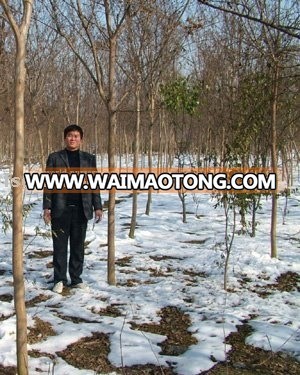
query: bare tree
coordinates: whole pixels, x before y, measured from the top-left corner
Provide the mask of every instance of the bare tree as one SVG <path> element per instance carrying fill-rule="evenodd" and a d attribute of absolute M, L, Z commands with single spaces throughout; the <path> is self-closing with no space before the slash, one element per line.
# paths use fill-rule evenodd
<path fill-rule="evenodd" d="M 216 114 L 220 111 L 220 120 L 223 124 L 224 137 L 218 134 L 217 139 L 222 146 L 220 151 L 222 160 L 226 161 L 227 156 L 235 157 L 237 161 L 243 165 L 248 163 L 252 158 L 255 166 L 260 165 L 264 167 L 270 165 L 276 174 L 278 170 L 278 154 L 290 136 L 292 124 L 296 124 L 295 117 L 288 114 L 295 113 L 296 101 L 290 97 L 295 91 L 295 79 L 298 75 L 294 72 L 298 62 L 295 57 L 298 42 L 296 36 L 273 26 L 284 25 L 286 30 L 296 30 L 295 26 L 299 17 L 299 2 L 278 0 L 273 2 L 259 1 L 202 1 L 198 2 L 221 11 L 223 33 L 219 35 L 218 43 L 213 43 L 216 47 L 211 55 L 205 46 L 202 55 L 208 61 L 213 61 L 216 66 L 212 69 L 204 62 L 202 71 L 199 78 L 203 80 L 203 86 L 212 105 L 209 113 L 209 107 L 204 106 L 204 113 L 208 113 L 207 120 L 213 123 L 217 120 Z M 275 191 L 272 195 L 272 208 L 270 238 L 271 246 L 271 257 L 277 257 L 276 234 L 277 208 L 277 195 Z M 218 64 L 214 57 L 217 53 L 222 66 L 218 73 L 215 69 Z M 213 94 L 219 100 L 215 108 Z M 213 17 L 218 13 L 210 10 L 209 14 Z M 214 34 L 218 35 L 218 31 L 214 29 Z M 217 132 L 217 127 L 213 127 L 213 131 Z M 294 84 L 290 82 L 292 76 Z M 288 111 L 290 105 L 293 109 Z"/>
<path fill-rule="evenodd" d="M 24 155 L 24 100 L 26 72 L 25 68 L 26 50 L 26 43 L 31 17 L 33 4 L 33 0 L 26 0 L 22 1 L 22 17 L 20 23 L 18 23 L 18 18 L 13 14 L 13 10 L 6 0 L 0 0 L 0 4 L 4 11 L 6 18 L 14 32 L 16 46 L 15 65 L 15 137 L 14 166 L 13 177 L 18 179 L 20 184 L 12 188 L 13 190 L 13 267 L 14 289 L 14 299 L 17 321 L 17 366 L 19 375 L 28 374 L 27 334 L 27 320 L 25 302 L 25 292 L 23 272 L 23 189 L 21 182 L 23 179 Z"/>
<path fill-rule="evenodd" d="M 47 95 L 47 87 L 50 81 L 53 88 L 50 92 L 54 92 L 55 82 L 52 78 L 53 72 L 53 62 L 58 54 L 58 47 L 56 42 L 57 34 L 53 32 L 45 32 L 45 26 L 39 23 L 33 18 L 31 29 L 28 39 L 28 51 L 27 53 L 30 57 L 27 62 L 27 96 L 26 94 L 27 115 L 30 120 L 31 126 L 27 133 L 29 136 L 33 133 L 34 142 L 38 148 L 35 156 L 40 163 L 41 168 L 43 169 L 48 151 L 48 144 L 49 140 L 48 135 L 52 123 L 53 117 L 49 116 L 47 109 L 47 102 L 49 98 Z M 31 159 L 30 150 L 27 154 L 29 160 Z"/>
<path fill-rule="evenodd" d="M 13 102 L 14 98 L 13 87 L 13 58 L 14 60 L 13 52 L 8 47 L 10 39 L 11 40 L 13 32 L 7 22 L 0 16 L 0 64 L 1 68 L 0 87 L 0 127 L 1 131 L 0 150 L 0 160 L 6 162 L 11 162 L 12 160 L 13 146 L 11 141 L 13 133 L 12 126 L 13 128 Z"/>
<path fill-rule="evenodd" d="M 146 88 L 147 105 L 149 114 L 149 121 L 147 133 L 147 143 L 148 165 L 149 172 L 151 172 L 153 167 L 152 163 L 153 155 L 154 133 L 154 127 L 159 110 L 158 105 L 159 88 L 166 78 L 167 74 L 172 74 L 176 65 L 176 61 L 181 52 L 184 38 L 184 28 L 182 22 L 182 18 L 189 4 L 189 0 L 183 1 L 175 1 L 174 3 L 167 1 L 158 2 L 157 6 L 147 4 L 143 6 L 143 12 L 148 15 L 143 22 L 140 22 L 141 28 L 141 34 L 144 40 L 144 45 L 143 54 L 141 58 L 141 65 L 143 66 L 142 79 Z M 149 189 L 147 202 L 145 211 L 146 215 L 150 214 L 152 198 L 152 189 Z M 171 72 L 166 72 L 165 66 L 171 66 Z"/>
<path fill-rule="evenodd" d="M 112 173 L 115 169 L 117 114 L 118 108 L 126 95 L 119 97 L 116 81 L 117 77 L 118 57 L 117 53 L 118 49 L 118 40 L 123 29 L 124 23 L 130 12 L 130 2 L 122 1 L 117 3 L 111 0 L 105 0 L 102 2 L 92 1 L 88 4 L 82 4 L 80 0 L 75 0 L 69 7 L 66 3 L 62 5 L 54 0 L 50 0 L 52 10 L 52 14 L 56 27 L 58 33 L 63 36 L 68 45 L 87 71 L 94 83 L 100 97 L 106 107 L 108 115 L 108 160 L 109 168 Z M 109 195 L 108 214 L 108 283 L 113 285 L 116 284 L 115 268 L 115 191 L 111 191 Z M 78 40 L 74 38 L 74 32 Z"/>
<path fill-rule="evenodd" d="M 289 69 L 291 58 L 296 52 L 292 36 L 283 35 L 282 31 L 269 25 L 263 23 L 259 31 L 259 37 L 255 36 L 253 28 L 249 26 L 251 38 L 255 41 L 255 47 L 264 58 L 270 80 L 269 86 L 270 90 L 270 100 L 269 104 L 270 112 L 269 120 L 270 128 L 270 144 L 271 166 L 274 173 L 278 175 L 278 167 L 279 139 L 278 132 L 280 128 L 286 129 L 285 124 L 280 124 L 279 109 L 279 105 L 282 100 L 282 97 L 287 88 L 283 86 L 284 79 L 283 72 Z M 283 19 L 287 24 L 290 17 L 290 13 L 295 14 L 292 8 L 288 14 L 285 8 L 286 4 L 283 0 L 279 0 L 270 5 L 264 3 L 260 3 L 258 9 L 259 14 L 265 19 L 267 18 L 271 19 L 278 25 Z M 277 257 L 277 193 L 273 191 L 272 197 L 271 230 L 270 229 L 271 257 Z M 281 123 L 285 123 L 285 119 L 281 119 Z"/>

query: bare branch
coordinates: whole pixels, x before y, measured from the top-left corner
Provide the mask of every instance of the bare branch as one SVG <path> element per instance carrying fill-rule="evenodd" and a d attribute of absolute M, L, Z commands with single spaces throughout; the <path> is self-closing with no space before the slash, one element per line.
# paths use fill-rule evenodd
<path fill-rule="evenodd" d="M 5 15 L 7 18 L 7 20 L 10 24 L 17 39 L 18 37 L 19 39 L 20 32 L 19 27 L 14 17 L 8 4 L 6 0 L 0 0 L 0 6 L 1 4 L 5 14 Z"/>
<path fill-rule="evenodd" d="M 98 90 L 100 95 L 105 102 L 106 98 L 106 97 L 104 89 L 103 77 L 103 73 L 97 54 L 96 48 L 93 39 L 89 30 L 89 24 L 85 18 L 82 11 L 81 4 L 80 0 L 77 0 L 77 10 L 79 18 L 87 36 L 89 41 L 91 50 L 93 57 L 96 70 L 97 82 L 96 81 Z"/>
<path fill-rule="evenodd" d="M 24 10 L 23 15 L 21 26 L 21 31 L 23 34 L 27 34 L 29 29 L 30 21 L 32 12 L 33 0 L 23 0 L 23 6 Z"/>
<path fill-rule="evenodd" d="M 300 39 L 300 32 L 299 28 L 288 26 L 287 25 L 275 24 L 275 23 L 262 18 L 260 18 L 253 16 L 248 13 L 243 13 L 233 9 L 231 4 L 229 3 L 231 2 L 225 2 L 232 8 L 226 8 L 220 5 L 216 5 L 206 0 L 198 0 L 199 3 L 207 6 L 211 8 L 243 18 L 252 21 L 262 24 L 270 28 L 277 30 L 294 38 Z M 292 30 L 298 31 L 298 33 L 293 31 Z"/>

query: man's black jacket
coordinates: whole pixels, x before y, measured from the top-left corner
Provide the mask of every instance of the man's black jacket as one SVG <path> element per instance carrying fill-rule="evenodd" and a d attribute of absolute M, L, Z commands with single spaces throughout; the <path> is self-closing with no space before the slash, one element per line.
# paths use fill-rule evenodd
<path fill-rule="evenodd" d="M 51 209 L 51 218 L 60 217 L 66 207 L 67 197 L 65 192 L 51 192 L 47 190 L 43 195 L 43 209 Z M 102 208 L 101 198 L 99 192 L 82 192 L 82 201 L 84 213 L 87 219 L 89 220 L 93 218 L 93 211 Z M 46 169 L 53 172 L 55 171 L 59 172 L 70 168 L 66 149 L 50 154 L 47 160 Z M 86 152 L 80 151 L 79 152 L 80 167 L 77 169 L 83 171 L 92 170 L 96 171 L 96 160 L 95 156 Z"/>

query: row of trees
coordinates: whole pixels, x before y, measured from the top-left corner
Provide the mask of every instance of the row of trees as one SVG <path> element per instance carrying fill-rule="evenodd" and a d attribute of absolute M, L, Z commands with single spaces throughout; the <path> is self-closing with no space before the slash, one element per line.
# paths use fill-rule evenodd
<path fill-rule="evenodd" d="M 27 36 L 33 1 L 11 1 L 1 0 L 2 10 L 0 21 L 0 51 L 1 79 L 0 124 L 2 136 L 0 142 L 0 160 L 9 164 L 14 156 L 14 176 L 22 176 L 24 162 L 40 162 L 43 166 L 47 154 L 62 146 L 62 131 L 67 123 L 79 123 L 85 127 L 85 146 L 89 151 L 108 154 L 108 164 L 111 169 L 115 168 L 118 154 L 134 153 L 134 166 L 138 168 L 138 155 L 142 152 L 148 155 L 148 167 L 152 168 L 153 152 L 157 153 L 160 165 L 187 154 L 194 155 L 199 166 L 205 163 L 225 166 L 242 165 L 271 166 L 276 172 L 280 160 L 287 165 L 298 154 L 299 136 L 299 6 L 296 1 L 227 1 L 157 0 L 91 1 L 83 4 L 80 0 L 65 2 L 46 0 L 35 2 L 30 30 Z M 14 187 L 14 244 L 15 296 L 19 334 L 18 347 L 18 361 L 19 373 L 27 373 L 26 340 L 26 321 L 22 280 L 22 190 Z M 114 260 L 115 248 L 115 196 L 112 192 L 109 196 L 108 219 L 108 283 L 115 284 Z M 276 196 L 274 193 L 271 232 L 272 256 L 276 256 Z M 137 199 L 135 194 L 133 200 L 131 236 L 134 236 Z M 146 210 L 149 215 L 151 207 L 151 190 Z M 24 87 L 25 61 L 27 85 Z M 24 103 L 26 120 L 24 125 Z"/>
<path fill-rule="evenodd" d="M 298 133 L 298 39 L 268 26 L 226 13 L 218 13 L 210 8 L 192 1 L 112 2 L 109 10 L 97 2 L 89 2 L 90 6 L 80 6 L 80 1 L 60 5 L 54 1 L 37 2 L 28 39 L 26 110 L 26 157 L 28 161 L 45 163 L 46 154 L 62 146 L 62 130 L 66 123 L 79 123 L 84 126 L 86 134 L 86 148 L 97 153 L 107 153 L 107 148 L 109 112 L 114 114 L 117 153 L 132 153 L 136 133 L 135 129 L 137 113 L 140 117 L 140 150 L 145 153 L 152 149 L 157 152 L 174 155 L 179 144 L 190 152 L 223 160 L 228 152 L 235 152 L 245 159 L 252 154 L 262 159 L 269 156 L 270 144 L 271 100 L 277 90 L 277 130 L 278 146 L 283 155 L 297 149 Z M 11 161 L 13 154 L 13 67 L 14 51 L 12 43 L 12 32 L 7 23 L 2 19 L 0 30 L 1 41 L 0 50 L 1 80 L 0 123 L 2 135 L 0 142 L 0 160 Z M 166 109 L 164 91 L 166 86 L 173 88 L 183 80 L 191 94 L 196 92 L 198 105 L 191 114 L 179 105 L 176 109 L 177 118 Z M 282 2 L 281 8 L 272 0 L 255 7 L 255 14 L 272 20 L 281 19 L 292 26 L 297 20 L 297 7 L 284 9 L 288 2 Z M 111 21 L 106 22 L 106 12 L 111 12 Z M 136 101 L 140 101 L 138 113 Z M 116 92 L 111 99 L 111 90 Z M 109 81 L 114 74 L 114 82 Z"/>

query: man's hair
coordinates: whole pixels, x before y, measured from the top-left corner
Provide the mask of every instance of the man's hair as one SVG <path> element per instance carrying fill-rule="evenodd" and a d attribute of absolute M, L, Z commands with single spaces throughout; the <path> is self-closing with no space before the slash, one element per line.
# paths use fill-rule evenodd
<path fill-rule="evenodd" d="M 83 137 L 83 131 L 81 127 L 76 124 L 72 124 L 68 126 L 64 129 L 64 138 L 66 138 L 67 134 L 70 132 L 74 131 L 78 131 L 80 134 L 81 140 Z"/>

